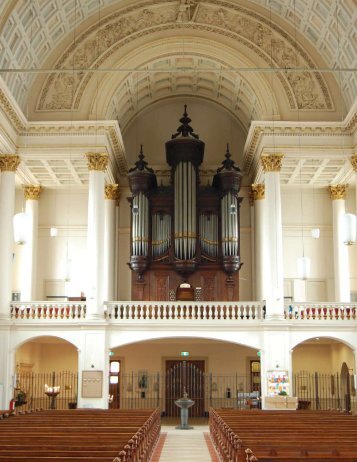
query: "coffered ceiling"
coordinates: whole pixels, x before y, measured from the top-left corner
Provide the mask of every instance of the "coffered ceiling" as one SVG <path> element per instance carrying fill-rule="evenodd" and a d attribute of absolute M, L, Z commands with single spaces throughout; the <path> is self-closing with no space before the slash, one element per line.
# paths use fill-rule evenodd
<path fill-rule="evenodd" d="M 355 0 L 233 0 L 229 1 L 193 0 L 3 0 L 0 4 L 0 75 L 11 98 L 11 103 L 27 120 L 45 124 L 52 120 L 69 127 L 73 121 L 110 120 L 118 124 L 120 148 L 105 147 L 114 151 L 111 167 L 108 171 L 108 180 L 125 182 L 126 169 L 134 162 L 137 152 L 125 148 L 132 145 L 133 126 L 140 120 L 144 139 L 146 131 L 143 127 L 153 106 L 157 111 L 171 100 L 174 113 L 170 125 L 174 129 L 181 113 L 174 101 L 201 102 L 202 114 L 209 105 L 220 109 L 209 127 L 220 126 L 219 113 L 225 112 L 232 120 L 230 125 L 238 131 L 241 142 L 233 146 L 235 159 L 252 181 L 263 179 L 258 163 L 260 153 L 274 149 L 270 138 L 261 134 L 254 124 L 266 121 L 296 122 L 299 131 L 311 125 L 311 133 L 291 137 L 275 132 L 274 145 L 286 153 L 281 176 L 282 183 L 288 185 L 324 186 L 339 181 L 353 181 L 353 171 L 348 159 L 355 151 L 355 119 L 357 47 L 356 33 L 357 11 Z M 89 178 L 83 153 L 85 146 L 75 149 L 76 142 L 69 138 L 64 142 L 65 131 L 56 139 L 61 147 L 56 150 L 49 142 L 55 136 L 46 125 L 42 136 L 25 143 L 28 127 L 17 128 L 17 139 L 10 142 L 11 131 L 4 123 L 0 128 L 0 151 L 18 150 L 23 159 L 19 175 L 20 181 L 38 183 L 47 186 L 85 186 Z M 202 168 L 209 170 L 221 161 L 222 151 L 217 149 L 216 158 Z M 334 124 L 344 132 L 337 135 L 326 123 Z M 167 168 L 164 157 L 161 165 L 156 165 L 163 173 Z M 210 137 L 203 129 L 200 134 L 203 139 Z M 152 151 L 158 153 L 162 146 L 153 146 Z M 260 144 L 251 141 L 260 138 Z"/>

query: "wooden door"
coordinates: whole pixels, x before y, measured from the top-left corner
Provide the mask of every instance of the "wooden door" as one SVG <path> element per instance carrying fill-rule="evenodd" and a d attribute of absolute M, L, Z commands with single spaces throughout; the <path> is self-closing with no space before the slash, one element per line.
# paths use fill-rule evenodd
<path fill-rule="evenodd" d="M 120 374 L 121 364 L 119 360 L 110 360 L 109 377 L 109 408 L 116 409 L 120 407 Z"/>
<path fill-rule="evenodd" d="M 204 416 L 205 410 L 205 364 L 204 360 L 166 360 L 165 388 L 165 414 L 168 416 L 180 416 L 180 409 L 175 405 L 175 400 L 183 397 L 185 390 L 190 398 L 196 403 L 189 409 L 189 415 L 193 417 L 200 417 Z"/>

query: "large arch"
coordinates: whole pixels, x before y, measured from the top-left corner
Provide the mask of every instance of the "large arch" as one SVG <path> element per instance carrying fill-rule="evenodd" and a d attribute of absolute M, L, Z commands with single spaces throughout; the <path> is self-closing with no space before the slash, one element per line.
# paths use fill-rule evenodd
<path fill-rule="evenodd" d="M 47 408 L 54 409 L 66 409 L 70 406 L 76 406 L 78 393 L 78 351 L 75 345 L 67 340 L 54 335 L 38 335 L 23 342 L 18 346 L 14 355 L 15 367 L 14 398 L 16 406 L 25 409 Z"/>
<path fill-rule="evenodd" d="M 110 350 L 110 375 L 109 394 L 113 396 L 112 407 L 138 407 L 159 406 L 164 415 L 171 416 L 179 415 L 173 402 L 186 392 L 195 400 L 195 407 L 192 411 L 195 417 L 202 417 L 210 406 L 246 407 L 247 396 L 259 397 L 261 393 L 261 377 L 260 358 L 257 349 L 241 345 L 237 342 L 217 340 L 210 337 L 174 337 L 165 335 L 160 338 L 129 343 Z"/>
<path fill-rule="evenodd" d="M 66 331 L 55 331 L 47 332 L 44 334 L 39 335 L 39 331 L 33 330 L 35 331 L 18 331 L 16 335 L 11 335 L 11 350 L 15 351 L 25 343 L 45 336 L 57 338 L 65 341 L 69 343 L 74 347 L 78 349 L 81 347 L 81 337 L 76 332 Z"/>
<path fill-rule="evenodd" d="M 187 34 L 204 37 L 220 45 L 227 44 L 240 56 L 251 57 L 255 68 L 271 66 L 280 69 L 296 67 L 312 69 L 317 67 L 310 55 L 301 45 L 303 38 L 297 42 L 291 33 L 266 17 L 246 8 L 231 3 L 221 2 L 206 2 L 197 8 L 197 12 L 190 20 L 183 23 L 177 20 L 177 2 L 167 2 L 165 10 L 156 2 L 136 2 L 134 6 L 119 9 L 96 22 L 77 36 L 75 41 L 65 49 L 60 45 L 56 51 L 58 57 L 52 62 L 59 73 L 50 75 L 44 83 L 38 101 L 32 101 L 32 106 L 41 111 L 66 111 L 79 108 L 80 102 L 87 86 L 93 78 L 93 69 L 111 69 L 113 64 L 119 57 L 129 53 L 144 42 L 151 42 L 160 35 L 165 50 L 167 37 L 176 36 L 178 40 Z M 276 75 L 282 86 L 290 108 L 319 111 L 324 109 L 333 110 L 333 105 L 328 86 L 323 75 L 317 71 L 312 73 L 300 71 L 292 72 L 278 71 Z M 70 72 L 74 67 L 78 72 Z M 58 59 L 59 49 L 61 54 Z"/>
<path fill-rule="evenodd" d="M 189 338 L 208 339 L 228 342 L 259 350 L 261 349 L 261 335 L 257 332 L 237 332 L 197 331 L 191 330 L 181 331 L 175 330 L 157 331 L 151 330 L 153 331 L 130 330 L 132 331 L 110 331 L 108 341 L 108 348 L 111 349 L 134 343 L 150 340 L 157 340 L 163 338 Z"/>

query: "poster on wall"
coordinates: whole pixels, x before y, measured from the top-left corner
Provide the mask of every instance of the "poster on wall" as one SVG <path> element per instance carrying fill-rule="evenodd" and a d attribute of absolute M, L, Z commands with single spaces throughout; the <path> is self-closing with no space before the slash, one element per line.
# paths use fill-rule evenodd
<path fill-rule="evenodd" d="M 290 383 L 288 373 L 286 370 L 269 370 L 268 373 L 268 396 L 286 395 L 290 395 Z"/>

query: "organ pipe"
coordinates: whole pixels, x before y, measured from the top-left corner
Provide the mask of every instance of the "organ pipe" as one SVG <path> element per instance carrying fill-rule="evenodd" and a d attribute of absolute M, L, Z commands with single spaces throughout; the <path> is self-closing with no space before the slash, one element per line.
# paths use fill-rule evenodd
<path fill-rule="evenodd" d="M 132 256 L 148 256 L 148 242 L 149 238 L 148 231 L 148 223 L 149 219 L 148 206 L 148 198 L 142 193 L 140 193 L 136 196 L 134 196 L 132 206 Z"/>
<path fill-rule="evenodd" d="M 199 218 L 200 242 L 201 250 L 202 254 L 212 258 L 216 258 L 218 253 L 218 218 L 216 214 L 210 213 L 202 213 Z"/>
<path fill-rule="evenodd" d="M 229 191 L 226 195 L 224 195 L 221 201 L 221 209 L 222 231 L 222 252 L 223 256 L 238 256 L 239 247 L 238 244 L 239 240 L 238 221 L 238 208 L 239 204 L 236 196 Z"/>
<path fill-rule="evenodd" d="M 216 271 L 219 262 L 229 278 L 240 268 L 239 245 L 239 205 L 241 200 L 238 196 L 241 182 L 241 174 L 239 168 L 235 166 L 227 145 L 226 158 L 214 176 L 212 185 L 200 186 L 199 175 L 199 168 L 203 160 L 204 144 L 193 131 L 185 106 L 185 110 L 176 134 L 172 135 L 172 139 L 166 142 L 166 159 L 171 168 L 171 185 L 157 186 L 156 177 L 152 169 L 148 168 L 141 149 L 135 168 L 129 170 L 129 182 L 132 193 L 131 204 L 132 208 L 131 233 L 131 255 L 129 264 L 132 270 L 137 272 L 139 280 L 143 280 L 143 273 L 154 264 L 152 269 L 159 272 L 173 267 L 185 279 L 203 263 L 207 269 L 212 261 L 216 266 L 211 268 Z"/>
<path fill-rule="evenodd" d="M 154 258 L 159 258 L 166 254 L 169 249 L 171 241 L 171 216 L 167 214 L 154 213 L 152 219 L 152 254 Z"/>
<path fill-rule="evenodd" d="M 194 166 L 188 161 L 178 163 L 174 176 L 175 186 L 175 195 L 174 199 L 175 209 L 174 233 L 175 241 L 175 257 L 181 260 L 189 260 L 195 258 L 196 240 L 197 233 L 196 228 L 196 172 Z"/>

